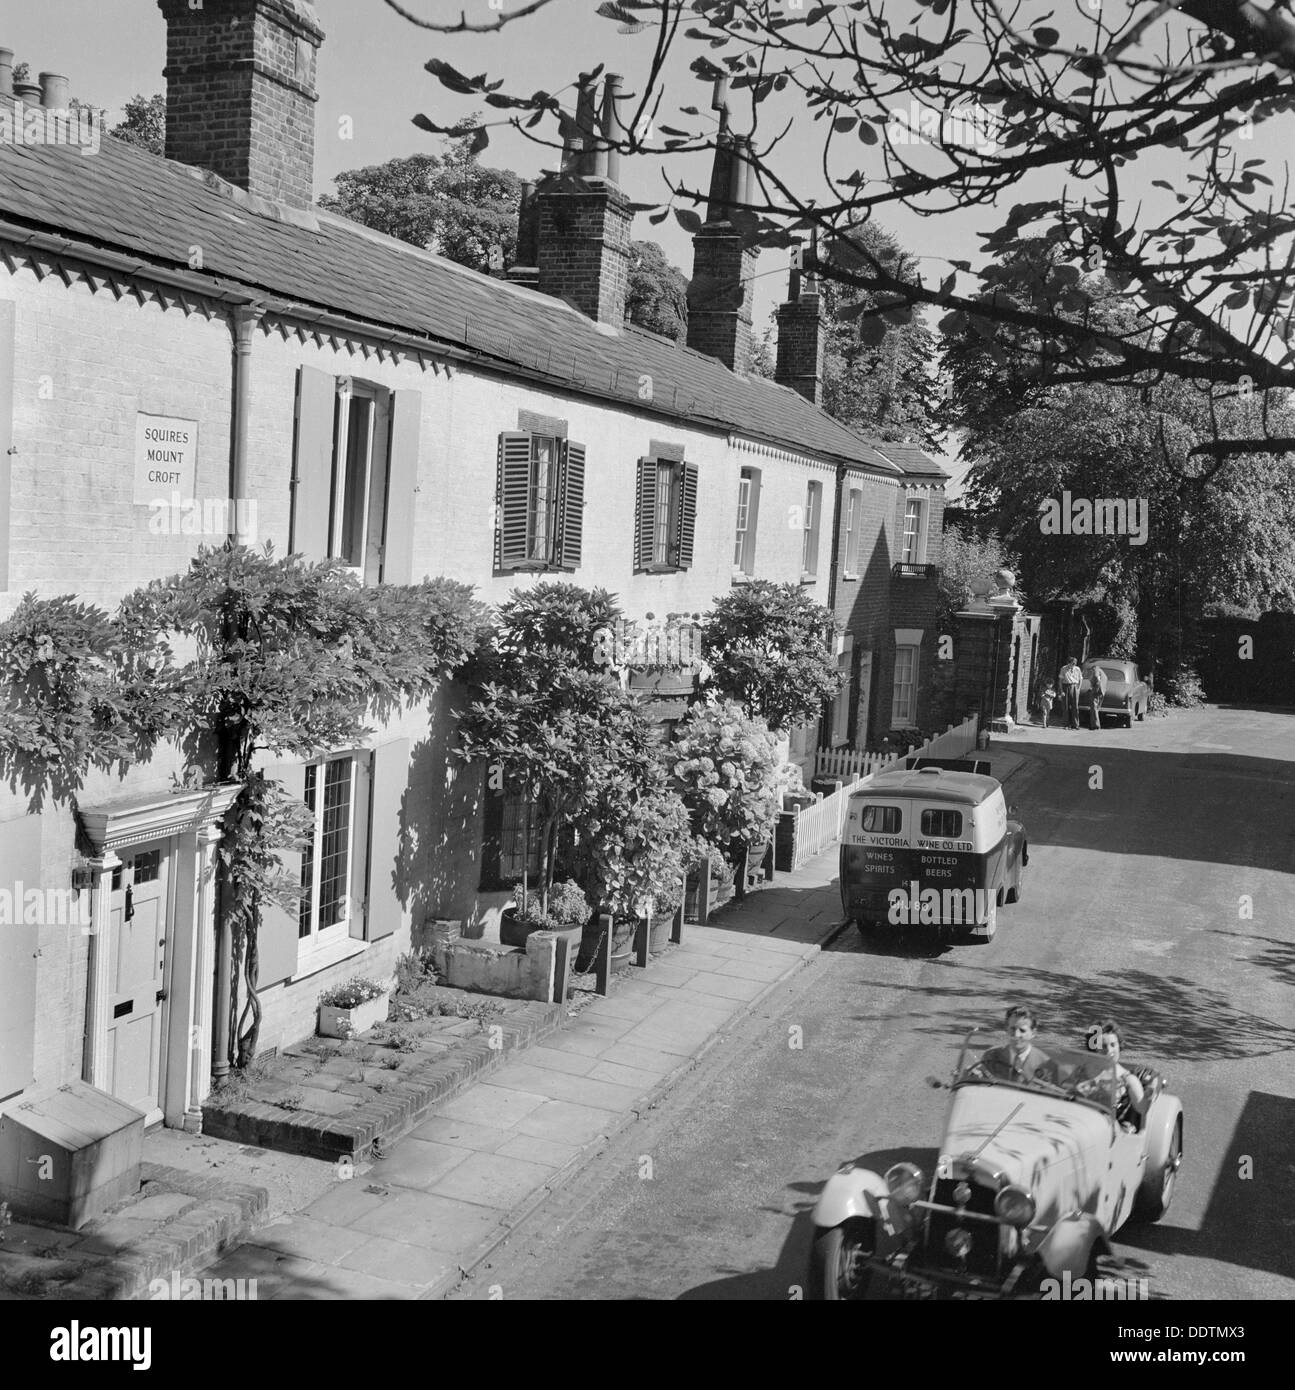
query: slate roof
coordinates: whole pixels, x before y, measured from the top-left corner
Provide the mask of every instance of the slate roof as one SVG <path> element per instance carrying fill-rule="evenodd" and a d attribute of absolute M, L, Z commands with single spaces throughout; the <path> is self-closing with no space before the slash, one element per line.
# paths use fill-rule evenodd
<path fill-rule="evenodd" d="M 203 248 L 203 277 L 304 306 L 395 329 L 471 354 L 483 363 L 544 380 L 548 384 L 638 407 L 641 375 L 653 378 L 652 411 L 834 461 L 858 465 L 892 475 L 946 476 L 930 457 L 912 445 L 872 444 L 788 388 L 731 372 L 722 363 L 638 328 L 598 325 L 562 301 L 491 278 L 317 209 L 317 230 L 261 215 L 211 176 L 105 136 L 96 155 L 68 145 L 0 145 L 0 218 L 10 226 L 63 234 L 87 246 L 138 257 L 141 275 L 151 268 L 188 272 L 191 246 Z"/>

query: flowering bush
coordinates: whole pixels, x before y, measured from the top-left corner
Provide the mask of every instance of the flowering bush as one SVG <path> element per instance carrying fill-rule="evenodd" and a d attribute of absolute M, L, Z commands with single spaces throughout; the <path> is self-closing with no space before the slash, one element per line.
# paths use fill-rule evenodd
<path fill-rule="evenodd" d="M 654 911 L 664 911 L 666 904 L 678 905 L 681 883 L 687 870 L 704 852 L 692 833 L 689 810 L 663 777 L 656 785 L 647 788 L 607 820 L 589 843 L 586 859 L 589 888 L 604 910 L 622 918 L 643 915 L 651 902 Z"/>
<path fill-rule="evenodd" d="M 779 760 L 777 740 L 763 720 L 749 718 L 735 701 L 722 701 L 713 706 L 696 705 L 677 729 L 672 772 L 696 834 L 721 852 L 737 852 L 770 839 L 779 812 L 785 776 Z"/>
<path fill-rule="evenodd" d="M 591 914 L 590 904 L 582 889 L 575 882 L 564 881 L 554 884 L 549 893 L 546 910 L 541 904 L 541 899 L 535 895 L 529 895 L 524 906 L 519 904 L 516 909 L 518 920 L 544 931 L 568 931 L 587 922 Z"/>
<path fill-rule="evenodd" d="M 388 992 L 387 987 L 371 979 L 357 976 L 341 984 L 333 986 L 321 993 L 318 1002 L 323 1006 L 345 1009 L 354 1009 L 361 1004 L 380 997 Z"/>

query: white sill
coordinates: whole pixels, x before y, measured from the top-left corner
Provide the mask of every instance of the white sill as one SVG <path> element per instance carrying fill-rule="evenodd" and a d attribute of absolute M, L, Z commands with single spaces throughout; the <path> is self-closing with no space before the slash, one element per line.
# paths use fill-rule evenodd
<path fill-rule="evenodd" d="M 845 581 L 858 581 L 860 577 L 858 573 L 843 572 L 841 578 Z"/>
<path fill-rule="evenodd" d="M 313 949 L 307 948 L 299 951 L 297 970 L 289 978 L 289 983 L 297 982 L 332 966 L 361 954 L 367 949 L 368 942 L 347 935 L 323 947 Z"/>
<path fill-rule="evenodd" d="M 802 585 L 811 585 L 817 583 L 817 575 L 811 573 L 803 572 L 800 577 L 799 582 Z"/>
<path fill-rule="evenodd" d="M 753 582 L 753 576 L 749 575 L 744 570 L 734 569 L 732 573 L 731 580 L 732 584 L 747 584 Z"/>

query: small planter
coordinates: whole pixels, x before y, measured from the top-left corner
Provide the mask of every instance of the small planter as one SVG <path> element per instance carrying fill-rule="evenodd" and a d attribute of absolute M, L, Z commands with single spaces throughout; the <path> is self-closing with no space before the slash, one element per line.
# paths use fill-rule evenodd
<path fill-rule="evenodd" d="M 732 875 L 721 876 L 721 872 L 712 861 L 709 873 L 709 907 L 711 912 L 731 900 L 736 892 L 735 880 Z M 685 921 L 700 922 L 700 876 L 696 871 L 688 875 L 685 897 Z"/>
<path fill-rule="evenodd" d="M 389 1000 L 389 991 L 380 996 L 349 1008 L 320 1004 L 318 1031 L 321 1036 L 346 1039 L 364 1032 L 387 1019 Z"/>
<path fill-rule="evenodd" d="M 530 935 L 539 930 L 552 930 L 529 921 L 521 920 L 517 908 L 509 907 L 502 910 L 500 922 L 500 944 L 515 947 L 524 948 Z M 569 943 L 570 950 L 578 948 L 584 931 L 584 924 L 578 924 L 561 930 L 554 930 L 554 934 L 563 938 Z"/>
<path fill-rule="evenodd" d="M 652 916 L 650 920 L 648 949 L 651 954 L 659 954 L 664 951 L 670 940 L 671 928 L 674 912 Z"/>

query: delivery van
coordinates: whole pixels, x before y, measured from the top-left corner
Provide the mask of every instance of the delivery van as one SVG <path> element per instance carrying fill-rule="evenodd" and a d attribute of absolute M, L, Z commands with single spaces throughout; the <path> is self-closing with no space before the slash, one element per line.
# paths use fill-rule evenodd
<path fill-rule="evenodd" d="M 884 924 L 901 928 L 935 928 L 986 943 L 996 934 L 999 905 L 1018 901 L 1029 853 L 1026 833 L 1013 808 L 1007 807 L 1000 782 L 988 775 L 928 766 L 880 773 L 851 796 L 840 853 L 840 886 L 844 915 L 864 932 Z"/>

